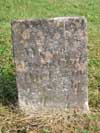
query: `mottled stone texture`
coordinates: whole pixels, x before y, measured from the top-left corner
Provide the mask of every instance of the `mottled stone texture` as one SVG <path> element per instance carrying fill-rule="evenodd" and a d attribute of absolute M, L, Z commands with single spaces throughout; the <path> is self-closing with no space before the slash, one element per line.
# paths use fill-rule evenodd
<path fill-rule="evenodd" d="M 86 21 L 84 17 L 63 17 L 59 18 L 48 19 L 32 20 L 20 20 L 12 22 L 12 31 L 14 50 L 14 55 L 16 67 L 16 77 L 18 90 L 19 104 L 21 109 L 28 110 L 35 110 L 40 109 L 44 107 L 49 108 L 76 108 L 81 109 L 84 111 L 88 111 L 88 89 L 87 66 L 87 49 L 86 42 L 87 44 L 86 25 Z"/>

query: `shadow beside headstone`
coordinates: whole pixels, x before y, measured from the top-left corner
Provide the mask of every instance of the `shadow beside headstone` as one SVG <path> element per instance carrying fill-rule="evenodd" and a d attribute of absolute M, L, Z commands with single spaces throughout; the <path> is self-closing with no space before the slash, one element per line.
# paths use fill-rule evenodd
<path fill-rule="evenodd" d="M 17 99 L 17 95 L 16 82 L 15 75 L 11 73 L 10 73 L 6 75 L 7 74 L 3 74 L 1 71 L 0 78 L 0 103 L 2 103 L 4 105 L 9 105 L 7 106 L 12 105 L 16 105 L 17 103 L 18 97 Z"/>

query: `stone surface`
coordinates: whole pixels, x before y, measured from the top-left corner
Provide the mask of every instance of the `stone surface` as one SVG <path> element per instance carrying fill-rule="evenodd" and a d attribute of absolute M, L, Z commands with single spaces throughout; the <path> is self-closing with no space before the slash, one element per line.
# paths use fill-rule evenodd
<path fill-rule="evenodd" d="M 59 17 L 57 18 L 48 19 L 32 20 L 18 20 L 12 22 L 12 33 L 14 49 L 14 55 L 16 67 L 16 78 L 18 90 L 19 104 L 21 109 L 28 110 L 33 110 L 42 109 L 43 107 L 50 108 L 74 108 L 81 109 L 84 111 L 88 111 L 88 87 L 87 64 L 87 46 L 86 21 L 84 17 Z"/>

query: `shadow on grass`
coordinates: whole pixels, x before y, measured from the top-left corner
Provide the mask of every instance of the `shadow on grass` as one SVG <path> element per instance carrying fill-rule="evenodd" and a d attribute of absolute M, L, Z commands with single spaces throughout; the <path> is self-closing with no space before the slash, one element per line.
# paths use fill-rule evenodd
<path fill-rule="evenodd" d="M 0 73 L 0 103 L 2 103 L 4 105 L 9 105 L 7 106 L 12 105 L 17 105 L 18 98 L 17 95 L 16 82 L 15 75 L 10 73 L 8 74 L 6 74 Z"/>

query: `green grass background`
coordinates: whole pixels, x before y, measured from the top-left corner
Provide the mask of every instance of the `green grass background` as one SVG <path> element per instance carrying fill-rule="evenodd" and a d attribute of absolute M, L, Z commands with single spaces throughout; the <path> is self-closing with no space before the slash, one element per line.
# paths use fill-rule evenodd
<path fill-rule="evenodd" d="M 84 16 L 87 18 L 88 24 L 88 65 L 89 70 L 88 74 L 89 78 L 89 102 L 90 106 L 95 107 L 99 107 L 100 105 L 100 0 L 0 0 L 0 102 L 4 103 L 8 103 L 12 102 L 15 103 L 17 98 L 16 95 L 16 91 L 15 72 L 15 68 L 13 58 L 13 51 L 11 37 L 11 24 L 10 26 L 11 21 L 15 19 L 42 18 L 46 18 L 62 16 Z"/>

